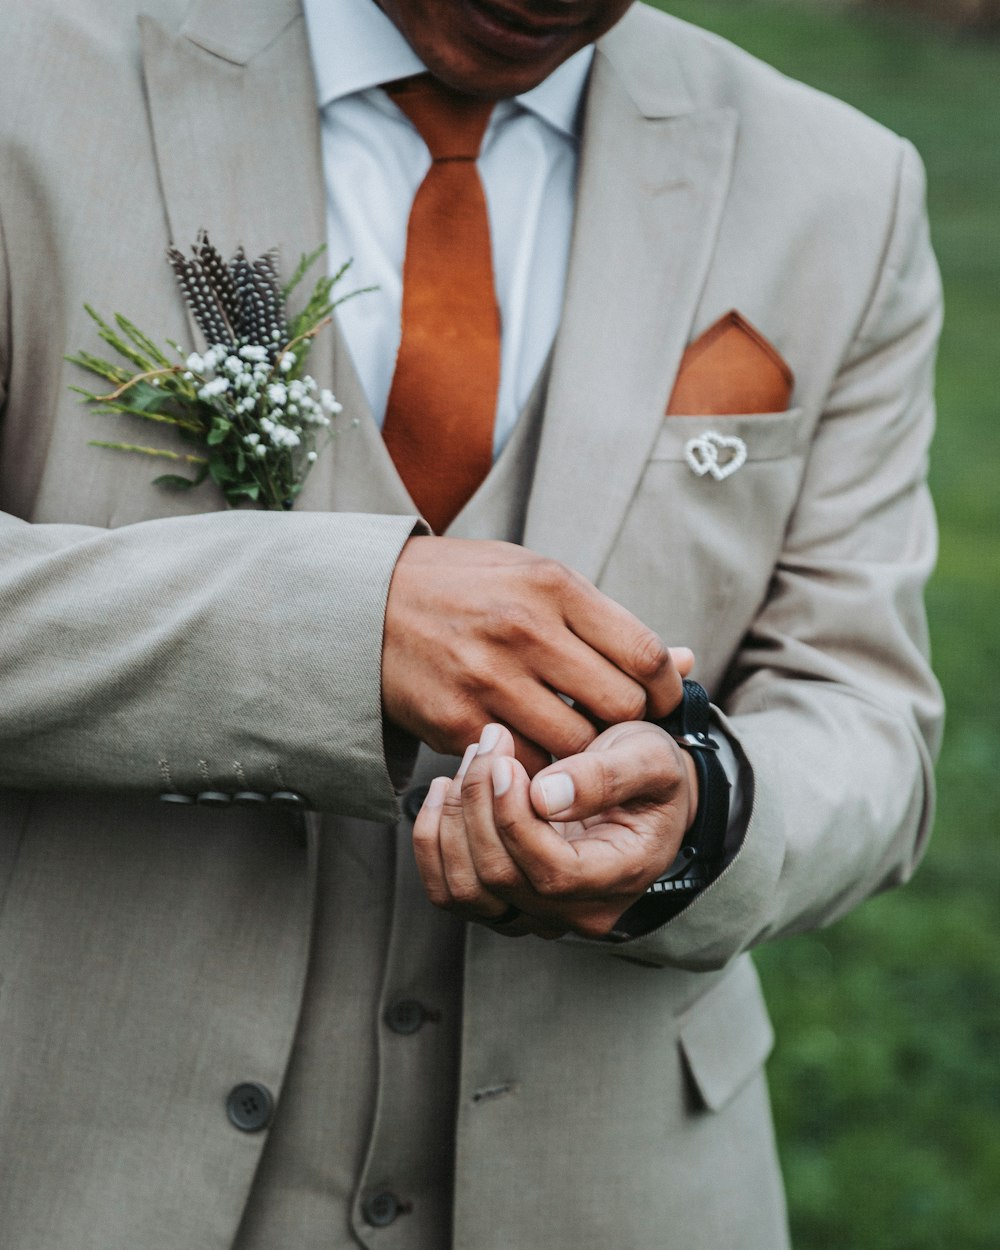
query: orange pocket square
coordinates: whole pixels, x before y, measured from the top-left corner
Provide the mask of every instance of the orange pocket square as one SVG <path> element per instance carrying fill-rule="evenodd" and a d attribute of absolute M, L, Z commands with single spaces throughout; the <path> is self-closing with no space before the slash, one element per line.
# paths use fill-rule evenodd
<path fill-rule="evenodd" d="M 783 412 L 788 406 L 794 382 L 793 374 L 775 347 L 735 310 L 727 313 L 705 331 L 684 353 L 666 414 L 714 415 Z"/>

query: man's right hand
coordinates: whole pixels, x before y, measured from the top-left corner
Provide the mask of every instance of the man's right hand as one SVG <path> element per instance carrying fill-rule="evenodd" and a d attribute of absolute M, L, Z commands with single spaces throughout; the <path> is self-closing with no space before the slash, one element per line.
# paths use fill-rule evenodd
<path fill-rule="evenodd" d="M 417 536 L 406 543 L 395 568 L 387 602 L 382 665 L 382 700 L 388 718 L 442 753 L 460 754 L 489 721 L 504 723 L 513 732 L 516 755 L 531 775 L 555 758 L 581 753 L 599 732 L 592 720 L 558 696 L 564 695 L 605 725 L 669 713 L 682 697 L 681 679 L 694 660 L 687 648 L 670 649 L 635 617 L 564 565 L 509 543 Z"/>

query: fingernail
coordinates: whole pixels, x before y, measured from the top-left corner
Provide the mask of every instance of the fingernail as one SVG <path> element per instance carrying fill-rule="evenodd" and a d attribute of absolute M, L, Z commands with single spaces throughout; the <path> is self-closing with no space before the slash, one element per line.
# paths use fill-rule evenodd
<path fill-rule="evenodd" d="M 480 736 L 477 754 L 483 754 L 489 752 L 496 746 L 501 734 L 501 728 L 498 724 L 486 724 Z"/>
<path fill-rule="evenodd" d="M 571 806 L 575 798 L 575 789 L 573 781 L 570 775 L 564 772 L 557 772 L 543 777 L 539 783 L 545 803 L 547 814 L 551 816 L 556 814 Z"/>
<path fill-rule="evenodd" d="M 456 779 L 460 780 L 463 778 L 472 760 L 477 753 L 479 744 L 474 742 L 467 747 L 460 766 L 456 774 Z"/>
<path fill-rule="evenodd" d="M 491 773 L 494 796 L 499 797 L 504 795 L 511 786 L 513 778 L 513 769 L 510 759 L 504 756 L 500 756 L 491 762 Z"/>
<path fill-rule="evenodd" d="M 445 796 L 450 785 L 450 779 L 443 777 L 438 777 L 431 781 L 423 806 L 432 809 L 437 809 L 443 806 Z"/>

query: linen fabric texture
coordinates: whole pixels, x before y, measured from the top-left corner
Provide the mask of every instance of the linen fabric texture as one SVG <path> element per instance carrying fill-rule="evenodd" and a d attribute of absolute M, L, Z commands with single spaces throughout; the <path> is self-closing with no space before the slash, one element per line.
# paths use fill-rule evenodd
<path fill-rule="evenodd" d="M 517 457 L 500 456 L 454 531 L 487 538 L 495 525 L 582 571 L 671 641 L 690 644 L 741 760 L 752 809 L 742 848 L 722 876 L 669 925 L 630 944 L 512 942 L 433 911 L 415 884 L 397 795 L 413 760 L 383 740 L 378 665 L 386 590 L 399 549 L 418 524 L 337 337 L 317 344 L 311 365 L 352 413 L 290 516 L 225 511 L 210 490 L 170 496 L 150 487 L 150 462 L 87 447 L 88 437 L 122 438 L 121 422 L 80 412 L 65 352 L 98 346 L 84 301 L 186 343 L 192 336 L 163 251 L 207 226 L 221 250 L 281 247 L 286 267 L 325 236 L 318 122 L 302 15 L 292 0 L 155 0 L 144 7 L 47 0 L 0 17 L 0 440 L 0 1062 L 0 1188 L 5 1242 L 22 1250 L 230 1247 L 266 1214 L 269 1132 L 239 1134 L 224 1116 L 225 1093 L 243 1079 L 264 1082 L 279 1101 L 298 1076 L 308 1018 L 339 1002 L 345 1044 L 310 1060 L 331 1069 L 343 1122 L 317 1125 L 296 1245 L 435 1247 L 473 1249 L 684 1245 L 705 1250 L 773 1250 L 787 1238 L 762 1068 L 772 1037 L 747 950 L 764 940 L 829 922 L 912 872 L 927 838 L 941 701 L 927 664 L 921 589 L 935 555 L 925 478 L 940 292 L 925 225 L 921 166 L 908 143 L 710 36 L 637 5 L 598 45 L 586 102 L 576 219 L 562 324 Z M 665 413 L 685 348 L 734 308 L 771 343 L 796 374 L 791 407 L 769 413 Z M 156 795 L 210 788 L 300 791 L 323 816 L 166 806 Z M 419 1190 L 408 1126 L 426 1112 L 454 1163 L 454 1197 Z M 722 483 L 690 472 L 684 446 L 711 430 L 746 443 L 747 462 Z M 384 1005 L 403 997 L 441 1005 L 440 1034 L 420 1029 L 419 1054 L 383 1024 Z M 330 894 L 331 864 L 367 838 L 374 870 L 357 861 L 355 898 Z M 365 1196 L 396 1188 L 412 1208 L 384 1229 L 364 1223 Z M 435 1070 L 450 1077 L 437 1098 L 420 1078 Z"/>

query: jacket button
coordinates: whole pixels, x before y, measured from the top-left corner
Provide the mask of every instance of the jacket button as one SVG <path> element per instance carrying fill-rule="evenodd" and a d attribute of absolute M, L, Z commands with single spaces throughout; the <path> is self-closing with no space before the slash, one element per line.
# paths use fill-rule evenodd
<path fill-rule="evenodd" d="M 422 1004 L 415 1000 L 407 999 L 397 1001 L 388 1006 L 384 1014 L 384 1019 L 387 1026 L 394 1032 L 401 1035 L 411 1035 L 420 1029 L 425 1019 L 425 1012 Z"/>
<path fill-rule="evenodd" d="M 251 806 L 262 804 L 268 801 L 267 796 L 263 793 L 245 790 L 236 792 L 233 796 L 233 802 L 240 805 Z"/>
<path fill-rule="evenodd" d="M 413 788 L 406 794 L 403 804 L 404 810 L 411 820 L 415 820 L 420 810 L 429 791 L 429 785 L 420 785 Z"/>
<path fill-rule="evenodd" d="M 231 803 L 231 796 L 223 792 L 210 790 L 202 792 L 197 795 L 197 802 L 202 805 L 218 807 L 227 806 Z"/>
<path fill-rule="evenodd" d="M 184 805 L 189 805 L 194 803 L 194 799 L 192 796 L 175 792 L 166 792 L 158 795 L 161 802 Z"/>
<path fill-rule="evenodd" d="M 226 1100 L 226 1109 L 229 1120 L 239 1130 L 250 1133 L 264 1129 L 270 1121 L 273 1109 L 273 1099 L 269 1090 L 264 1086 L 256 1082 L 246 1082 L 233 1087 Z"/>
<path fill-rule="evenodd" d="M 296 792 L 286 790 L 282 790 L 271 793 L 270 801 L 277 805 L 289 808 L 303 808 L 307 806 L 307 802 L 303 795 Z"/>
<path fill-rule="evenodd" d="M 364 1218 L 368 1224 L 374 1227 L 385 1227 L 393 1223 L 400 1212 L 400 1204 L 396 1196 L 391 1191 L 380 1191 L 368 1197 L 362 1204 L 362 1211 Z"/>

